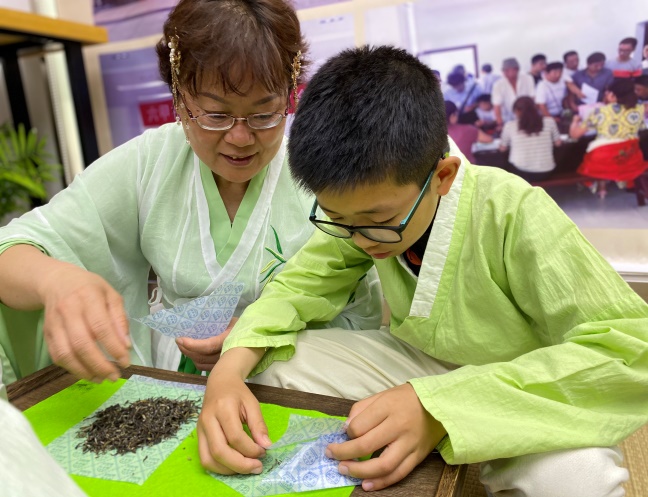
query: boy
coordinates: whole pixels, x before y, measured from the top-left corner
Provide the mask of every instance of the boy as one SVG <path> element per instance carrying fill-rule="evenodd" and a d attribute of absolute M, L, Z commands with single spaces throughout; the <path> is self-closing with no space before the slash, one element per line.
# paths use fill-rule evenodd
<path fill-rule="evenodd" d="M 347 50 L 327 62 L 313 77 L 303 97 L 292 128 L 289 152 L 294 178 L 317 195 L 310 220 L 320 229 L 242 316 L 225 343 L 225 352 L 211 372 L 198 430 L 202 465 L 221 473 L 260 473 L 260 458 L 270 443 L 257 402 L 243 381 L 249 374 L 262 372 L 260 382 L 353 398 L 375 394 L 355 404 L 348 419 L 349 442 L 329 445 L 327 455 L 339 461 L 339 472 L 363 478 L 364 490 L 378 490 L 401 480 L 436 446 L 449 464 L 482 462 L 482 479 L 494 496 L 609 497 L 621 495 L 628 471 L 617 466 L 622 456 L 614 446 L 645 423 L 648 417 L 648 305 L 633 293 L 544 192 L 501 170 L 471 166 L 452 145 L 449 154 L 441 90 L 430 69 L 404 51 L 388 47 Z M 327 322 L 348 302 L 353 282 L 375 264 L 391 311 L 390 329 L 362 333 L 330 330 L 301 331 L 308 322 Z M 364 461 L 354 459 L 386 447 L 379 457 Z M 241 423 L 246 423 L 253 438 L 246 436 Z"/>
<path fill-rule="evenodd" d="M 484 131 L 494 131 L 497 124 L 495 112 L 492 103 L 490 94 L 481 94 L 477 100 L 477 107 L 475 111 L 478 119 L 475 123 L 476 126 Z"/>

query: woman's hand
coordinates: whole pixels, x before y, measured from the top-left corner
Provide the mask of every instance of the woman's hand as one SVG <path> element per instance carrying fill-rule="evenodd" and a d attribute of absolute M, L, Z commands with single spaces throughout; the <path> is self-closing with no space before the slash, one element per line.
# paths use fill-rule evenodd
<path fill-rule="evenodd" d="M 339 473 L 364 479 L 362 486 L 366 491 L 383 489 L 399 481 L 409 474 L 434 448 L 446 433 L 442 425 L 431 416 L 424 408 L 410 384 L 405 384 L 367 398 L 355 404 L 350 412 L 347 432 L 351 440 L 340 444 L 331 444 L 327 447 L 326 456 L 341 461 L 338 467 Z M 352 460 L 368 455 L 382 448 L 385 448 L 379 457 L 363 461 Z"/>
<path fill-rule="evenodd" d="M 211 371 L 214 366 L 219 359 L 223 343 L 238 320 L 238 317 L 233 317 L 225 331 L 221 334 L 217 336 L 204 339 L 194 339 L 187 337 L 180 337 L 175 340 L 181 352 L 192 360 L 197 369 L 203 371 Z"/>
<path fill-rule="evenodd" d="M 129 366 L 129 349 L 131 345 L 128 333 L 128 320 L 125 312 L 122 297 L 101 277 L 71 264 L 59 263 L 55 269 L 45 274 L 40 283 L 38 290 L 45 308 L 45 316 L 43 330 L 48 349 L 54 363 L 66 369 L 77 377 L 99 382 L 108 379 L 115 382 L 120 376 L 119 371 L 106 356 L 103 351 L 113 358 L 123 367 Z"/>
<path fill-rule="evenodd" d="M 265 454 L 265 449 L 272 443 L 268 436 L 268 431 L 262 416 L 259 403 L 240 376 L 222 370 L 227 368 L 217 368 L 210 374 L 197 429 L 201 462 L 205 468 L 220 474 L 230 475 L 235 473 L 246 474 L 261 474 L 263 467 L 259 459 Z M 243 430 L 243 423 L 248 425 L 252 438 Z"/>

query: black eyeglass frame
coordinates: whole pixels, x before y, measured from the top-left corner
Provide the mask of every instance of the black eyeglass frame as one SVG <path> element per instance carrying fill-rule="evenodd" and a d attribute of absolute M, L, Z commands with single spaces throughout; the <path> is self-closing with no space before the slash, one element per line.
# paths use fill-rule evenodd
<path fill-rule="evenodd" d="M 347 239 L 352 238 L 354 233 L 359 233 L 364 237 L 370 240 L 380 243 L 399 243 L 403 239 L 402 234 L 407 227 L 422 200 L 440 161 L 449 156 L 449 149 L 446 149 L 443 154 L 436 162 L 432 168 L 422 188 L 420 193 L 413 206 L 406 217 L 400 222 L 398 226 L 382 226 L 378 225 L 360 226 L 351 226 L 329 221 L 320 220 L 316 218 L 316 210 L 319 204 L 316 198 L 308 220 L 316 227 L 328 235 L 340 238 Z M 397 233 L 399 240 L 387 241 L 373 237 L 367 234 L 365 230 L 382 230 Z M 348 235 L 340 234 L 334 234 L 321 228 L 320 225 L 332 226 L 346 231 Z"/>

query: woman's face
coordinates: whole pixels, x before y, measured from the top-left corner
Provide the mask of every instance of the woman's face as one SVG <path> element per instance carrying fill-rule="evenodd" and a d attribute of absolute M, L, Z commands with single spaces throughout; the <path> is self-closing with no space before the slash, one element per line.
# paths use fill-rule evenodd
<path fill-rule="evenodd" d="M 250 128 L 246 121 L 237 121 L 231 129 L 223 131 L 215 131 L 203 129 L 194 121 L 188 119 L 189 127 L 185 130 L 192 148 L 201 161 L 217 176 L 228 182 L 237 183 L 247 183 L 271 161 L 280 148 L 285 128 L 285 118 L 276 127 L 259 130 Z M 270 93 L 259 85 L 255 85 L 243 96 L 232 93 L 224 93 L 219 86 L 199 87 L 196 97 L 192 96 L 186 91 L 182 92 L 187 107 L 194 118 L 204 114 L 227 114 L 237 117 L 246 117 L 252 114 L 277 112 L 283 114 L 287 106 L 287 95 L 278 95 Z M 179 113 L 184 125 L 187 112 L 180 106 Z"/>

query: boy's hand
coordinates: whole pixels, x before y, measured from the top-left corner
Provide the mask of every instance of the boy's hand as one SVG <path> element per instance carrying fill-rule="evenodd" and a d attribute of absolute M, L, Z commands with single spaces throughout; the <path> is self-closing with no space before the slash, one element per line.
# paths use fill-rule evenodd
<path fill-rule="evenodd" d="M 340 461 L 338 468 L 340 473 L 364 479 L 362 486 L 366 491 L 383 489 L 399 481 L 409 474 L 434 448 L 446 433 L 442 425 L 437 421 L 424 409 L 411 385 L 405 384 L 367 398 L 355 404 L 350 412 L 347 432 L 351 440 L 341 444 L 330 444 L 327 448 L 326 455 Z M 379 457 L 363 461 L 352 461 L 354 459 L 368 455 L 384 447 L 385 449 Z"/>
<path fill-rule="evenodd" d="M 187 337 L 176 338 L 176 342 L 181 352 L 192 360 L 197 369 L 203 371 L 211 371 L 214 366 L 219 359 L 224 340 L 225 340 L 238 319 L 237 317 L 233 317 L 225 331 L 221 334 L 217 336 L 204 339 L 194 339 Z"/>
<path fill-rule="evenodd" d="M 208 384 L 197 428 L 201 463 L 207 469 L 220 474 L 230 475 L 235 473 L 246 474 L 260 474 L 263 468 L 259 458 L 265 455 L 265 449 L 271 445 L 267 428 L 261 414 L 259 403 L 242 379 L 237 375 L 219 371 L 215 368 L 208 380 Z M 242 429 L 244 422 L 249 427 L 252 438 Z"/>

